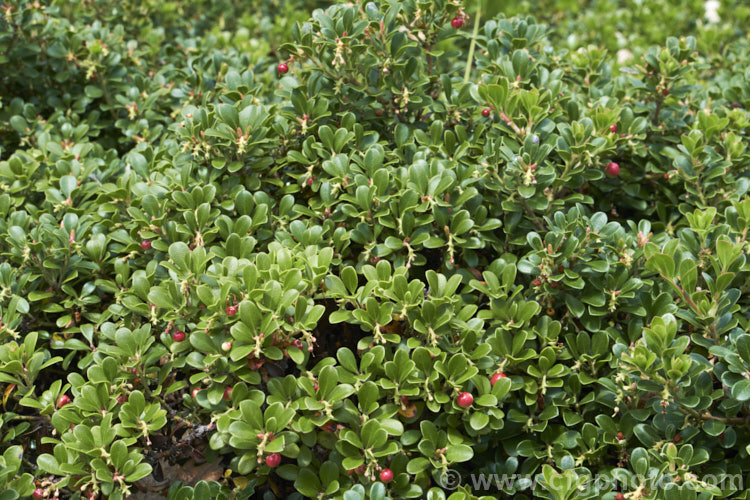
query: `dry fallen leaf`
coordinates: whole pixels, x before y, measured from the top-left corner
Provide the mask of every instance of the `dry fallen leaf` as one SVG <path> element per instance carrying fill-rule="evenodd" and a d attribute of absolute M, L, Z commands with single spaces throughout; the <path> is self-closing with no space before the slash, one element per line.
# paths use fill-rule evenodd
<path fill-rule="evenodd" d="M 182 465 L 178 464 L 172 465 L 166 460 L 161 460 L 160 463 L 163 479 L 158 481 L 151 475 L 138 481 L 138 486 L 142 489 L 149 491 L 159 491 L 175 482 L 179 481 L 188 486 L 193 486 L 198 482 L 202 480 L 209 481 L 216 481 L 222 479 L 223 468 L 220 463 L 205 463 L 197 466 L 194 461 L 190 460 Z"/>
<path fill-rule="evenodd" d="M 177 481 L 182 481 L 185 485 L 192 486 L 201 480 L 210 481 L 216 481 L 222 478 L 223 468 L 220 463 L 206 463 L 201 465 L 197 465 L 191 460 L 182 465 L 171 465 L 162 463 L 162 468 L 165 480 L 168 479 L 172 482 Z"/>

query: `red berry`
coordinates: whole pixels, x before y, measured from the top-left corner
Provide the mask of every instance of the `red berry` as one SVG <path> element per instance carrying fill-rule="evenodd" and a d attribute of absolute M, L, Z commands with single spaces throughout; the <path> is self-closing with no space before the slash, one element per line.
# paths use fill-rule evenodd
<path fill-rule="evenodd" d="M 36 499 L 41 499 L 44 497 L 45 493 L 45 491 L 44 490 L 40 488 L 36 488 L 31 496 Z"/>
<path fill-rule="evenodd" d="M 617 131 L 617 126 L 618 125 L 614 124 L 610 126 L 609 129 L 612 133 L 616 133 Z"/>
<path fill-rule="evenodd" d="M 490 109 L 484 108 L 481 113 L 484 118 L 489 117 L 491 113 Z"/>
<path fill-rule="evenodd" d="M 232 316 L 236 314 L 237 312 L 237 307 L 235 306 L 230 306 L 226 308 L 226 313 L 228 316 Z"/>
<path fill-rule="evenodd" d="M 619 174 L 620 168 L 618 164 L 614 162 L 610 162 L 605 168 L 605 173 L 607 177 L 614 178 L 618 176 Z"/>
<path fill-rule="evenodd" d="M 460 17 L 454 17 L 451 22 L 451 26 L 456 29 L 460 29 L 463 25 L 464 24 L 464 20 Z"/>
<path fill-rule="evenodd" d="M 197 399 L 197 396 L 201 389 L 199 388 L 194 388 L 192 391 L 192 397 L 195 399 Z"/>
<path fill-rule="evenodd" d="M 64 394 L 58 398 L 57 403 L 58 408 L 61 408 L 66 405 L 70 403 L 71 403 L 71 401 L 70 397 Z"/>
<path fill-rule="evenodd" d="M 673 439 L 674 443 L 679 443 L 682 439 L 682 438 L 681 434 L 676 434 Z"/>
<path fill-rule="evenodd" d="M 223 399 L 226 400 L 230 400 L 231 398 L 232 393 L 233 389 L 230 387 L 225 387 L 223 395 Z"/>
<path fill-rule="evenodd" d="M 387 483 L 393 480 L 393 472 L 389 469 L 383 469 L 380 473 L 379 477 L 382 482 Z"/>
<path fill-rule="evenodd" d="M 176 342 L 180 342 L 184 340 L 185 340 L 186 336 L 185 332 L 181 331 L 175 331 L 172 336 L 174 341 Z"/>
<path fill-rule="evenodd" d="M 624 434 L 622 432 L 618 432 L 616 437 L 617 437 L 618 440 L 624 440 L 625 438 Z"/>
<path fill-rule="evenodd" d="M 669 90 L 668 88 L 664 88 L 662 92 L 663 95 L 666 96 L 669 94 Z"/>
<path fill-rule="evenodd" d="M 278 453 L 272 453 L 266 457 L 265 462 L 269 467 L 277 467 L 281 462 L 282 458 L 280 454 Z"/>
<path fill-rule="evenodd" d="M 494 386 L 497 382 L 499 380 L 502 378 L 506 378 L 508 376 L 501 372 L 499 373 L 495 373 L 491 378 L 491 385 Z"/>
<path fill-rule="evenodd" d="M 615 496 L 615 500 L 625 500 L 625 495 L 622 493 L 617 493 Z"/>
<path fill-rule="evenodd" d="M 279 63 L 277 66 L 277 72 L 280 74 L 285 74 L 287 73 L 289 69 L 287 64 L 285 63 Z"/>
<path fill-rule="evenodd" d="M 152 245 L 151 241 L 147 240 L 145 240 L 141 242 L 141 245 L 142 249 L 147 250 L 151 249 Z"/>
<path fill-rule="evenodd" d="M 542 284 L 541 280 L 537 278 L 537 279 L 534 280 L 532 284 L 535 286 L 540 286 Z"/>
<path fill-rule="evenodd" d="M 466 392 L 461 392 L 458 396 L 456 400 L 457 403 L 460 407 L 465 408 L 470 406 L 473 402 L 473 397 L 470 393 Z"/>

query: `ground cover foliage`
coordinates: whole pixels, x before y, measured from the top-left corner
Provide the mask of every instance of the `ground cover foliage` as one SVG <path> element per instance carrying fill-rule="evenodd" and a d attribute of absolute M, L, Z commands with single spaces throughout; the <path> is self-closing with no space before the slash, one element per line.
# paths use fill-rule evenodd
<path fill-rule="evenodd" d="M 750 127 L 750 8 L 743 1 L 701 2 L 691 0 L 488 2 L 393 0 L 341 3 L 306 1 L 11 1 L 0 14 L 0 499 L 32 498 L 337 498 L 352 499 L 417 498 L 682 499 L 745 498 L 750 461 L 750 307 L 748 131 Z M 469 473 L 541 476 L 481 490 L 469 481 Z M 577 488 L 598 474 L 613 481 L 602 489 Z"/>

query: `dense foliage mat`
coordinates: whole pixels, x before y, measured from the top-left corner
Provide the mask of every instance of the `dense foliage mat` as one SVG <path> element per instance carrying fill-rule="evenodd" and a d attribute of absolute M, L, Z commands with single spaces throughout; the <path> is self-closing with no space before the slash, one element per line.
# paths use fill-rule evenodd
<path fill-rule="evenodd" d="M 455 1 L 384 0 L 333 4 L 300 0 L 249 2 L 156 0 L 8 1 L 0 15 L 0 499 L 33 498 L 335 498 L 352 499 L 417 498 L 681 499 L 746 498 L 750 460 L 750 241 L 750 152 L 750 7 L 743 1 L 614 0 L 462 3 Z M 491 474 L 515 481 L 478 484 L 477 474 Z"/>

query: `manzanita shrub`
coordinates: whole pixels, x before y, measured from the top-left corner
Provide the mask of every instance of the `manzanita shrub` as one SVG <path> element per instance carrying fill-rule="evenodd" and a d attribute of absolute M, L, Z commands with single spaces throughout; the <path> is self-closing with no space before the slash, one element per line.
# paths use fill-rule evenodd
<path fill-rule="evenodd" d="M 253 2 L 155 0 L 5 1 L 0 29 L 0 498 L 118 498 L 145 494 L 182 498 L 415 498 L 682 499 L 747 498 L 750 463 L 750 241 L 750 112 L 750 9 L 746 3 L 685 0 L 492 2 L 385 0 L 329 4 L 298 0 Z M 521 479 L 478 484 L 470 474 Z M 191 473 L 202 463 L 219 474 Z"/>

